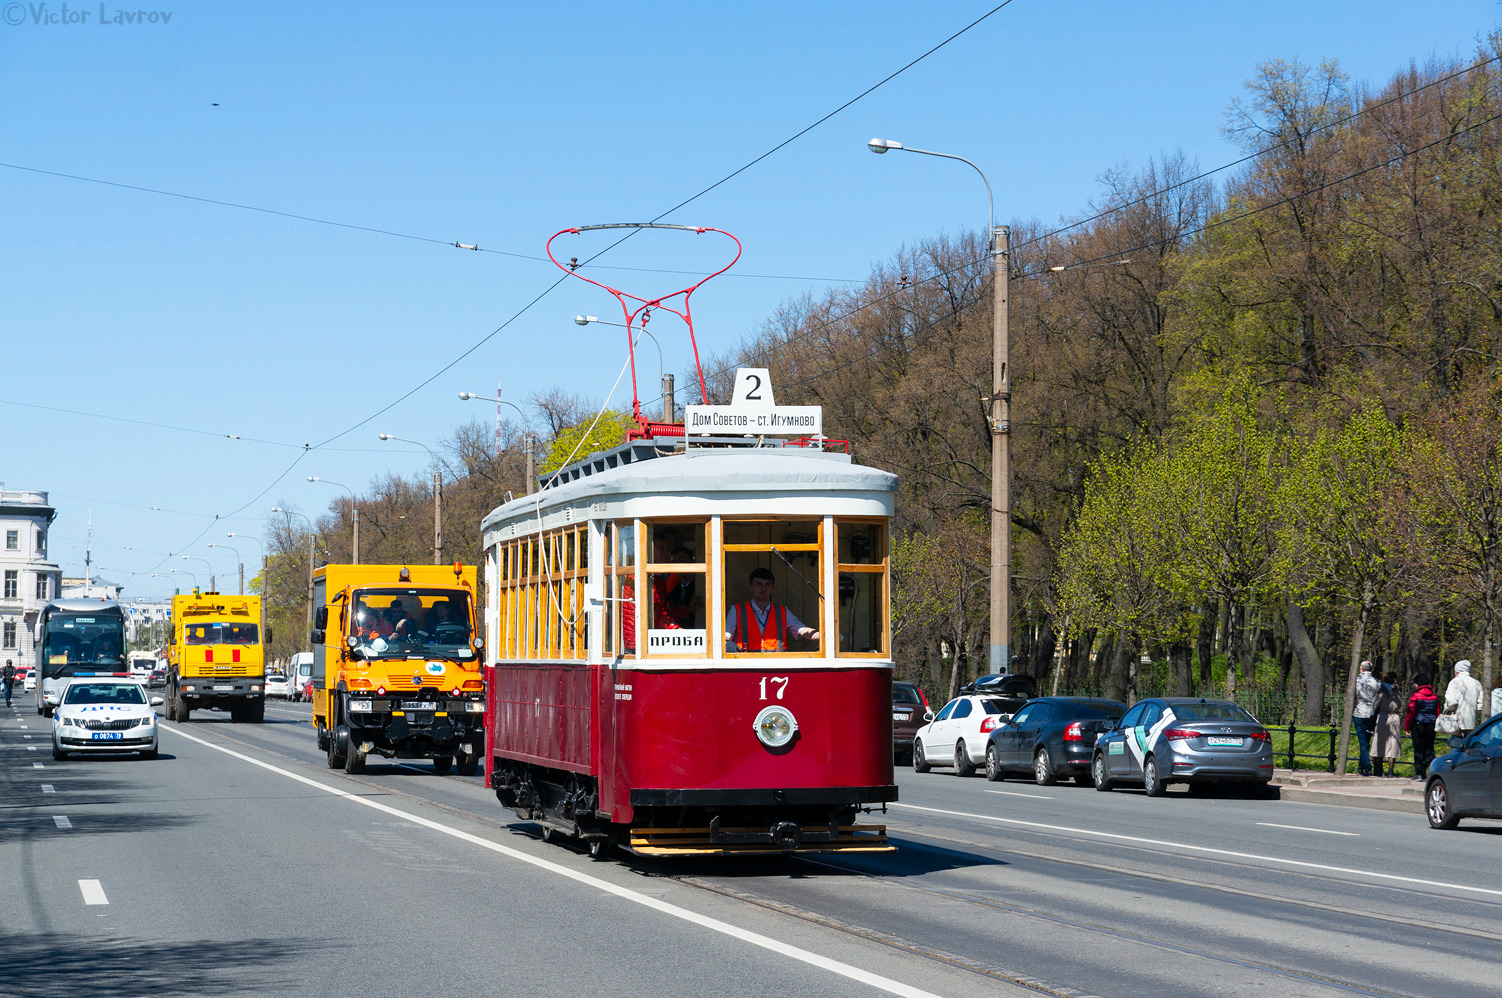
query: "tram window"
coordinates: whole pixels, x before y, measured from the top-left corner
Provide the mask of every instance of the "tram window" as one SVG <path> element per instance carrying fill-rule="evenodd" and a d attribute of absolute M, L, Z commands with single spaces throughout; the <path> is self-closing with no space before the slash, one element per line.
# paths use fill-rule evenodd
<path fill-rule="evenodd" d="M 650 558 L 646 566 L 652 606 L 647 651 L 656 654 L 702 656 L 708 655 L 706 640 L 705 557 L 705 523 L 672 522 L 648 524 Z M 680 634 L 653 633 L 664 631 L 685 632 Z"/>
<path fill-rule="evenodd" d="M 880 655 L 886 652 L 889 619 L 887 577 L 888 550 L 885 522 L 864 520 L 839 520 L 836 527 L 838 558 L 838 590 L 837 617 L 839 621 L 836 655 Z"/>
<path fill-rule="evenodd" d="M 728 652 L 786 652 L 818 655 L 822 649 L 823 594 L 819 591 L 822 578 L 820 551 L 821 521 L 729 520 L 723 522 L 725 598 L 725 647 Z"/>
<path fill-rule="evenodd" d="M 620 521 L 607 526 L 606 559 L 607 592 L 606 609 L 606 655 L 610 658 L 618 654 L 635 658 L 637 645 L 636 627 L 637 605 L 635 590 L 636 534 L 634 521 Z"/>

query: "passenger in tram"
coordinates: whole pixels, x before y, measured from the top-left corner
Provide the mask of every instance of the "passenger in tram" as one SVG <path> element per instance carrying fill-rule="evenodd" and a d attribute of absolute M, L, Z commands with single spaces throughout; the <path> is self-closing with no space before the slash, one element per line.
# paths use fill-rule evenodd
<path fill-rule="evenodd" d="M 820 641 L 820 632 L 804 624 L 786 607 L 771 600 L 776 578 L 770 570 L 759 566 L 750 573 L 749 580 L 753 600 L 732 605 L 726 616 L 726 631 L 729 650 L 746 652 L 787 651 L 789 636 L 812 641 Z"/>
<path fill-rule="evenodd" d="M 653 619 L 651 627 L 659 629 L 679 629 L 693 627 L 696 608 L 693 593 L 692 577 L 682 573 L 664 572 L 652 574 Z M 673 563 L 685 563 L 693 561 L 693 556 L 682 544 L 678 534 L 670 529 L 658 529 L 653 535 L 653 561 L 660 564 Z"/>

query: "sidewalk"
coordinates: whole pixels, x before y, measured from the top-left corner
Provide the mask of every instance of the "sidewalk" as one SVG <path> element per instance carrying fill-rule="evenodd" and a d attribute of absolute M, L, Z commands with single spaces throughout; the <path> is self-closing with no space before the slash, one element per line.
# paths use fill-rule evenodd
<path fill-rule="evenodd" d="M 1279 788 L 1280 800 L 1339 805 L 1418 814 L 1423 814 L 1423 784 L 1406 777 L 1364 777 L 1350 774 L 1340 775 L 1318 770 L 1299 770 L 1275 769 L 1272 785 Z"/>

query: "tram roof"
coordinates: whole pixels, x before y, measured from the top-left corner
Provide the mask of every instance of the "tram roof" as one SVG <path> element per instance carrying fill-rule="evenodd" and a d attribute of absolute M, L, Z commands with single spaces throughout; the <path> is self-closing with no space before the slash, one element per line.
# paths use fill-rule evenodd
<path fill-rule="evenodd" d="M 561 470 L 538 495 L 519 497 L 498 507 L 482 520 L 482 530 L 522 515 L 532 515 L 540 507 L 544 510 L 571 505 L 595 497 L 754 492 L 809 493 L 896 492 L 898 476 L 882 470 L 853 463 L 849 455 L 793 446 L 727 446 L 701 446 L 697 440 L 690 450 L 663 451 L 661 442 L 632 441 L 611 450 L 595 454 Z"/>

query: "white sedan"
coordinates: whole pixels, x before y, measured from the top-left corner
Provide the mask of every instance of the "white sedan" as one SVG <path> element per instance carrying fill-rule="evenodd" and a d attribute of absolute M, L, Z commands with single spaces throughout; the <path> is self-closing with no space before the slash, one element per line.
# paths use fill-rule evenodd
<path fill-rule="evenodd" d="M 142 759 L 156 759 L 159 749 L 157 718 L 154 707 L 164 703 L 161 697 L 147 697 L 143 684 L 137 680 L 114 679 L 107 680 L 75 679 L 65 686 L 53 715 L 53 758 L 61 761 L 74 752 L 116 753 L 139 752 Z"/>
<path fill-rule="evenodd" d="M 266 676 L 265 693 L 268 698 L 274 697 L 285 699 L 292 699 L 293 695 L 291 682 L 286 676 L 279 673 L 273 673 Z"/>
<path fill-rule="evenodd" d="M 931 766 L 953 766 L 958 776 L 970 776 L 984 763 L 990 732 L 1011 718 L 1010 707 L 1013 701 L 982 695 L 965 695 L 950 701 L 930 723 L 919 729 L 915 736 L 912 763 L 914 770 L 920 773 L 928 772 Z"/>

